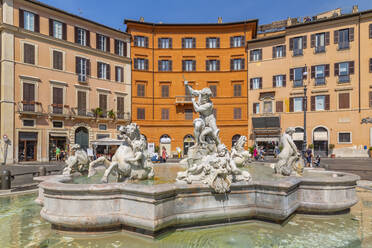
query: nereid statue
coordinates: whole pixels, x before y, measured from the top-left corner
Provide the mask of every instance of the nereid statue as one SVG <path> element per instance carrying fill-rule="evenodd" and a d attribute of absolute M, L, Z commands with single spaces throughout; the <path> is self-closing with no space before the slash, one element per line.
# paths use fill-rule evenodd
<path fill-rule="evenodd" d="M 296 146 L 293 141 L 292 136 L 295 131 L 294 127 L 288 127 L 284 133 L 283 133 L 280 141 L 283 147 L 282 151 L 278 154 L 279 161 L 275 165 L 274 169 L 276 174 L 280 174 L 285 176 L 296 175 L 302 175 L 304 166 L 304 162 L 301 157 L 301 155 L 298 151 Z"/>
<path fill-rule="evenodd" d="M 86 151 L 83 148 L 82 150 L 79 144 L 75 144 L 71 146 L 70 151 L 70 155 L 66 161 L 65 162 L 67 166 L 65 167 L 63 171 L 63 175 L 70 175 L 74 172 L 84 172 L 88 170 L 89 164 L 90 161 Z"/>
<path fill-rule="evenodd" d="M 121 126 L 119 130 L 120 133 L 119 138 L 123 140 L 123 142 L 116 151 L 111 162 L 104 157 L 101 157 L 90 163 L 88 178 L 96 174 L 95 165 L 102 162 L 107 168 L 101 180 L 104 184 L 108 182 L 108 177 L 111 173 L 115 173 L 117 176 L 117 182 L 122 182 L 131 179 L 136 180 L 136 179 L 140 180 L 151 179 L 154 175 L 153 166 L 147 155 L 147 142 L 143 135 L 140 134 L 140 130 L 136 123 L 132 123 L 126 126 Z"/>
<path fill-rule="evenodd" d="M 242 171 L 236 167 L 235 161 L 231 158 L 230 153 L 224 144 L 221 143 L 219 136 L 219 129 L 217 128 L 216 121 L 213 111 L 213 104 L 210 98 L 213 94 L 209 88 L 205 88 L 201 90 L 195 90 L 185 81 L 185 86 L 190 92 L 193 97 L 192 100 L 194 110 L 200 114 L 199 118 L 195 119 L 193 123 L 194 127 L 194 133 L 196 141 L 195 145 L 189 149 L 188 158 L 180 162 L 187 164 L 187 171 L 179 172 L 177 176 L 177 181 L 182 181 L 190 184 L 194 182 L 201 182 L 207 184 L 217 193 L 225 193 L 229 191 L 232 182 L 243 181 L 250 181 L 251 177 L 248 171 Z M 194 97 L 198 97 L 197 102 Z"/>
<path fill-rule="evenodd" d="M 231 150 L 231 157 L 234 161 L 237 167 L 243 167 L 247 165 L 251 162 L 251 156 L 250 152 L 244 149 L 244 146 L 247 140 L 246 136 L 240 136 L 240 137 L 236 143 L 234 145 Z"/>

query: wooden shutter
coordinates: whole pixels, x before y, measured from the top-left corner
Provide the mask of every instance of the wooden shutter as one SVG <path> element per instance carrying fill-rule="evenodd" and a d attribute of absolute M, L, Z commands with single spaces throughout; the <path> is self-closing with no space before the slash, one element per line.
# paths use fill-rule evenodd
<path fill-rule="evenodd" d="M 75 43 L 78 43 L 78 28 L 76 27 L 74 27 L 74 33 L 75 37 L 74 40 L 75 38 Z"/>
<path fill-rule="evenodd" d="M 145 37 L 145 47 L 148 48 L 148 37 Z"/>
<path fill-rule="evenodd" d="M 349 74 L 354 74 L 354 61 L 351 61 L 348 63 L 349 67 Z"/>
<path fill-rule="evenodd" d="M 262 49 L 259 49 L 259 60 L 262 60 L 262 53 L 263 53 Z"/>
<path fill-rule="evenodd" d="M 234 37 L 230 37 L 230 47 L 232 48 L 234 44 L 233 45 Z"/>
<path fill-rule="evenodd" d="M 172 60 L 169 60 L 169 71 L 172 71 Z"/>
<path fill-rule="evenodd" d="M 259 89 L 262 89 L 262 77 L 260 77 L 259 80 Z"/>
<path fill-rule="evenodd" d="M 62 70 L 63 68 L 63 57 L 62 52 L 56 51 L 54 49 L 53 54 L 53 68 L 56 69 Z"/>
<path fill-rule="evenodd" d="M 250 81 L 250 88 L 252 91 L 253 87 L 253 78 L 251 78 Z"/>
<path fill-rule="evenodd" d="M 290 44 L 289 49 L 291 52 L 293 49 L 293 38 L 290 38 L 289 41 Z"/>
<path fill-rule="evenodd" d="M 99 94 L 99 107 L 104 111 L 108 110 L 107 109 L 107 95 L 101 94 Z"/>
<path fill-rule="evenodd" d="M 102 62 L 97 62 L 97 77 L 100 78 L 102 77 L 101 66 L 100 67 L 101 63 Z"/>
<path fill-rule="evenodd" d="M 62 38 L 63 40 L 67 40 L 67 27 L 66 23 L 62 23 Z"/>
<path fill-rule="evenodd" d="M 283 75 L 283 87 L 286 87 L 286 75 Z"/>
<path fill-rule="evenodd" d="M 106 79 L 110 80 L 111 79 L 110 75 L 111 71 L 110 66 L 108 63 L 106 66 L 106 74 L 107 78 Z"/>
<path fill-rule="evenodd" d="M 27 102 L 31 102 L 35 101 L 35 85 L 33 84 L 27 83 L 23 83 L 23 100 Z"/>
<path fill-rule="evenodd" d="M 372 91 L 370 91 L 369 94 L 369 107 L 372 108 Z"/>
<path fill-rule="evenodd" d="M 289 112 L 293 112 L 294 110 L 294 99 L 293 98 L 289 98 Z"/>
<path fill-rule="evenodd" d="M 34 28 L 35 32 L 40 32 L 40 19 L 39 15 L 35 14 L 34 15 L 34 19 L 35 23 L 33 24 L 35 24 Z"/>
<path fill-rule="evenodd" d="M 290 70 L 290 81 L 293 81 L 294 79 L 294 70 L 292 67 Z"/>
<path fill-rule="evenodd" d="M 330 95 L 325 95 L 325 110 L 330 110 Z"/>
<path fill-rule="evenodd" d="M 276 48 L 274 45 L 272 48 L 272 58 L 276 58 Z"/>
<path fill-rule="evenodd" d="M 230 59 L 230 70 L 233 71 L 234 67 L 233 68 L 234 60 L 235 59 Z"/>
<path fill-rule="evenodd" d="M 339 36 L 339 32 L 340 31 L 336 30 L 334 32 L 334 44 L 338 44 Z"/>
<path fill-rule="evenodd" d="M 78 110 L 86 110 L 86 92 L 82 91 L 78 91 L 78 105 L 77 103 Z"/>
<path fill-rule="evenodd" d="M 24 43 L 24 62 L 27 63 L 31 64 L 35 64 L 35 46 L 33 45 L 29 45 L 31 44 Z"/>
<path fill-rule="evenodd" d="M 220 48 L 220 39 L 218 36 L 216 39 L 216 44 L 217 42 L 216 47 L 219 48 Z"/>
<path fill-rule="evenodd" d="M 315 96 L 311 96 L 311 111 L 315 111 Z"/>
<path fill-rule="evenodd" d="M 86 30 L 86 46 L 90 47 L 90 31 Z"/>
<path fill-rule="evenodd" d="M 182 71 L 185 71 L 185 60 L 182 60 Z"/>
<path fill-rule="evenodd" d="M 350 108 L 350 97 L 349 93 L 339 93 L 339 109 L 346 109 Z"/>
<path fill-rule="evenodd" d="M 335 63 L 334 66 L 334 76 L 338 76 L 339 74 L 339 63 Z"/>
<path fill-rule="evenodd" d="M 119 53 L 119 41 L 115 39 L 114 42 L 114 53 L 118 55 Z"/>
<path fill-rule="evenodd" d="M 283 101 L 276 101 L 276 112 L 283 112 Z"/>
<path fill-rule="evenodd" d="M 210 48 L 209 45 L 209 38 L 206 38 L 206 48 Z"/>
<path fill-rule="evenodd" d="M 172 48 L 172 38 L 168 38 L 169 40 L 169 48 Z"/>
<path fill-rule="evenodd" d="M 206 60 L 206 71 L 208 71 L 209 70 L 208 66 L 209 64 L 209 60 Z"/>
<path fill-rule="evenodd" d="M 303 47 L 303 49 L 306 49 L 307 47 L 307 36 L 306 35 L 302 37 Z"/>
<path fill-rule="evenodd" d="M 272 83 L 272 87 L 275 88 L 276 86 L 276 76 L 273 76 L 272 79 L 273 79 Z"/>
<path fill-rule="evenodd" d="M 76 74 L 79 74 L 80 72 L 80 58 L 79 57 L 75 57 L 75 70 Z"/>
<path fill-rule="evenodd" d="M 115 81 L 118 82 L 118 75 L 119 67 L 115 66 Z"/>
<path fill-rule="evenodd" d="M 54 23 L 53 19 L 49 19 L 49 36 L 53 36 L 54 34 L 53 25 L 53 21 Z"/>
<path fill-rule="evenodd" d="M 349 40 L 350 42 L 354 41 L 354 28 L 349 28 Z"/>
<path fill-rule="evenodd" d="M 311 66 L 311 78 L 315 78 L 315 66 Z"/>
<path fill-rule="evenodd" d="M 110 42 L 112 42 L 109 40 L 112 40 L 108 37 L 106 37 L 106 44 L 107 42 L 106 47 L 106 51 L 109 52 L 111 51 L 111 46 Z"/>
<path fill-rule="evenodd" d="M 19 10 L 19 27 L 24 28 L 24 10 L 20 9 Z"/>
<path fill-rule="evenodd" d="M 138 46 L 138 36 L 134 36 L 134 46 Z"/>
<path fill-rule="evenodd" d="M 193 60 L 192 62 L 193 66 L 192 64 L 193 67 L 192 70 L 195 71 L 196 69 L 196 60 Z"/>
<path fill-rule="evenodd" d="M 244 71 L 245 67 L 245 59 L 243 58 L 241 58 L 241 67 Z"/>
<path fill-rule="evenodd" d="M 256 114 L 258 113 L 256 111 L 257 107 L 257 103 L 253 103 L 253 113 Z"/>
<path fill-rule="evenodd" d="M 253 50 L 250 50 L 250 61 L 253 61 Z"/>
<path fill-rule="evenodd" d="M 311 43 L 310 47 L 313 48 L 315 47 L 315 34 L 311 34 Z"/>
<path fill-rule="evenodd" d="M 102 46 L 100 38 L 101 35 L 100 34 L 96 34 L 96 49 L 101 49 Z"/>
<path fill-rule="evenodd" d="M 148 59 L 144 59 L 145 66 L 145 70 L 149 70 Z"/>
<path fill-rule="evenodd" d="M 325 66 L 325 77 L 329 77 L 330 75 L 330 66 L 331 65 L 327 64 Z"/>
<path fill-rule="evenodd" d="M 185 38 L 182 38 L 181 40 L 182 48 L 185 48 Z"/>
<path fill-rule="evenodd" d="M 124 112 L 124 97 L 117 97 L 117 112 L 121 114 L 125 113 Z"/>
<path fill-rule="evenodd" d="M 91 62 L 88 58 L 86 61 L 86 71 L 88 76 L 92 75 L 91 74 Z"/>
<path fill-rule="evenodd" d="M 196 38 L 192 38 L 193 42 L 193 48 L 196 48 Z"/>
<path fill-rule="evenodd" d="M 369 61 L 369 72 L 372 73 L 372 58 L 370 58 Z"/>
<path fill-rule="evenodd" d="M 216 60 L 216 67 L 217 71 L 220 71 L 220 60 Z"/>
<path fill-rule="evenodd" d="M 120 71 L 121 75 L 121 79 L 120 82 L 124 82 L 124 69 L 122 66 Z"/>
<path fill-rule="evenodd" d="M 162 68 L 162 60 L 158 60 L 158 71 L 161 71 L 162 70 L 161 66 Z"/>
<path fill-rule="evenodd" d="M 123 54 L 126 58 L 127 56 L 127 42 L 123 42 L 123 47 L 124 51 Z"/>
<path fill-rule="evenodd" d="M 163 38 L 158 38 L 158 48 L 162 48 L 161 45 L 161 39 Z"/>
<path fill-rule="evenodd" d="M 325 35 L 325 44 L 326 46 L 330 44 L 330 32 L 326 32 Z"/>
<path fill-rule="evenodd" d="M 372 39 L 372 24 L 369 24 L 369 38 Z"/>
<path fill-rule="evenodd" d="M 63 90 L 62 88 L 54 87 L 53 88 L 53 104 L 55 104 L 62 105 L 63 103 Z"/>

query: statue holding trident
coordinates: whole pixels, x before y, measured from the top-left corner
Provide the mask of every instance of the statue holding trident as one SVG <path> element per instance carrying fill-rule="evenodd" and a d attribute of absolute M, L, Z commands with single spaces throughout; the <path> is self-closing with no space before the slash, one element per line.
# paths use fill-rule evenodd
<path fill-rule="evenodd" d="M 221 142 L 219 136 L 219 130 L 216 124 L 216 119 L 213 112 L 213 104 L 211 100 L 212 93 L 209 88 L 204 88 L 201 90 L 194 90 L 188 83 L 185 79 L 184 84 L 186 88 L 190 93 L 193 96 L 192 99 L 193 106 L 195 111 L 199 113 L 200 117 L 193 121 L 194 129 L 194 134 L 196 141 L 196 145 L 205 145 L 210 144 L 213 142 L 218 146 Z M 193 97 L 198 97 L 198 101 Z"/>

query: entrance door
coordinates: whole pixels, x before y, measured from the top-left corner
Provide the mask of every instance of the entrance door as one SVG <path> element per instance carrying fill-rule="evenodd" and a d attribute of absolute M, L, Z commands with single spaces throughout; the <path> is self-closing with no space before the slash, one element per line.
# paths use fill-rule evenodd
<path fill-rule="evenodd" d="M 187 155 L 188 153 L 188 149 L 193 146 L 194 146 L 195 142 L 195 140 L 193 136 L 189 134 L 185 136 L 184 139 L 183 145 L 184 149 L 183 148 L 184 152 L 184 155 Z"/>
<path fill-rule="evenodd" d="M 75 143 L 80 145 L 80 147 L 86 150 L 89 146 L 89 137 L 88 130 L 84 127 L 80 127 L 76 129 L 75 134 Z"/>
<path fill-rule="evenodd" d="M 322 157 L 327 157 L 328 155 L 328 131 L 326 128 L 322 127 L 319 127 L 314 130 L 313 134 L 314 154 L 316 156 L 318 155 Z"/>
<path fill-rule="evenodd" d="M 18 159 L 20 162 L 23 161 L 35 161 L 37 158 L 36 153 L 37 155 L 37 133 L 31 132 L 20 132 L 19 134 L 18 155 Z"/>
<path fill-rule="evenodd" d="M 56 137 L 50 136 L 49 141 L 49 160 L 52 161 L 56 160 L 56 148 L 58 147 L 62 150 L 68 151 L 67 142 L 67 138 L 65 137 Z"/>

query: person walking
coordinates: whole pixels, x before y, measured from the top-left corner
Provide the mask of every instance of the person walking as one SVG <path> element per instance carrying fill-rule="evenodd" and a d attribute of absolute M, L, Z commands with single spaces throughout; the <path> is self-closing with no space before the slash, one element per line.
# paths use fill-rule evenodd
<path fill-rule="evenodd" d="M 258 151 L 256 147 L 254 147 L 253 154 L 254 159 L 257 160 L 258 160 Z"/>
<path fill-rule="evenodd" d="M 259 150 L 259 157 L 261 161 L 264 161 L 264 148 L 262 145 Z"/>
<path fill-rule="evenodd" d="M 162 147 L 162 162 L 165 163 L 167 159 L 168 155 L 167 156 L 166 148 L 164 147 Z"/>
<path fill-rule="evenodd" d="M 56 156 L 56 161 L 59 161 L 60 160 L 60 156 L 61 150 L 57 145 L 55 152 Z"/>
<path fill-rule="evenodd" d="M 274 158 L 277 158 L 278 154 L 279 156 L 280 150 L 278 146 L 277 144 L 274 149 Z"/>
<path fill-rule="evenodd" d="M 306 167 L 312 167 L 312 160 L 313 154 L 312 156 L 312 151 L 309 146 L 305 153 L 306 163 Z"/>

